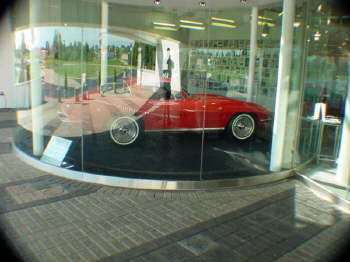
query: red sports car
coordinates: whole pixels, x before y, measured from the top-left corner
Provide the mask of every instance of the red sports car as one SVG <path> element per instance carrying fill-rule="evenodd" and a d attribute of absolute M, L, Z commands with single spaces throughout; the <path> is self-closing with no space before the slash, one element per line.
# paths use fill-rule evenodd
<path fill-rule="evenodd" d="M 221 95 L 205 94 L 190 94 L 184 90 L 171 93 L 165 89 L 160 89 L 150 97 L 135 113 L 115 112 L 108 122 L 108 126 L 110 138 L 118 145 L 128 145 L 133 143 L 138 140 L 143 132 L 170 131 L 194 131 L 211 130 L 226 131 L 227 134 L 238 140 L 245 140 L 251 137 L 254 133 L 257 126 L 263 126 L 266 121 L 270 120 L 271 113 L 266 109 L 258 104 L 236 100 Z"/>

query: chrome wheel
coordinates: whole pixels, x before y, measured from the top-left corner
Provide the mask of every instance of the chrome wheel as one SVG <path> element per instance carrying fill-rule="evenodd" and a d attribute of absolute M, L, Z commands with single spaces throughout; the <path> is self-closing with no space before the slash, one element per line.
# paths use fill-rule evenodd
<path fill-rule="evenodd" d="M 231 127 L 232 135 L 236 138 L 240 140 L 244 140 L 247 139 L 252 136 L 253 133 L 255 129 L 255 123 L 254 119 L 251 115 L 247 114 L 238 114 L 232 121 Z"/>
<path fill-rule="evenodd" d="M 128 145 L 134 142 L 138 138 L 140 130 L 139 125 L 136 120 L 131 117 L 127 116 L 121 116 L 113 120 L 113 121 L 110 126 L 110 136 L 111 138 L 116 144 L 121 145 Z"/>

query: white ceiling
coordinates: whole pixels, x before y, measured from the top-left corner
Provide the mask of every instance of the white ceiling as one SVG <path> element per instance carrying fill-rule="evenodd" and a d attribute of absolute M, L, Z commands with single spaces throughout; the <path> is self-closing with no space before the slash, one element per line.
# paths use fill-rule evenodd
<path fill-rule="evenodd" d="M 206 3 L 206 7 L 199 6 L 200 0 L 160 0 L 161 2 L 160 7 L 183 8 L 191 8 L 189 9 L 198 8 L 218 8 L 239 7 L 243 7 L 256 5 L 258 6 L 270 4 L 275 3 L 281 3 L 283 0 L 247 0 L 247 4 L 243 4 L 238 0 L 204 0 Z M 107 0 L 108 2 L 113 3 L 118 3 L 130 5 L 143 6 L 157 6 L 153 2 L 153 0 Z M 104 0 L 99 0 L 102 1 Z"/>

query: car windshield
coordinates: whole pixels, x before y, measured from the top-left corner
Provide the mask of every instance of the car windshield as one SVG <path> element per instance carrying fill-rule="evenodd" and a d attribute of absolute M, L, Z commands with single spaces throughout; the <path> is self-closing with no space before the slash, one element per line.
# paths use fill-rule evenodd
<path fill-rule="evenodd" d="M 187 94 L 186 95 L 190 98 L 195 98 L 195 95 L 191 93 L 189 93 L 187 88 L 183 87 L 182 88 L 183 92 Z"/>

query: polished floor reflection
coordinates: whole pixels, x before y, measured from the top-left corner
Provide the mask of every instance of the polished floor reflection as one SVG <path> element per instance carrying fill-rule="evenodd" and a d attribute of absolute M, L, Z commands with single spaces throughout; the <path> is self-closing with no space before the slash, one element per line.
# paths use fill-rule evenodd
<path fill-rule="evenodd" d="M 201 154 L 202 146 L 202 133 L 175 133 L 159 132 L 157 133 L 148 133 L 143 136 L 142 140 L 135 144 L 127 146 L 118 146 L 110 140 L 107 133 L 85 135 L 81 138 L 69 138 L 74 142 L 65 159 L 72 170 L 86 171 L 100 174 L 142 178 L 190 180 L 198 180 L 202 173 L 202 179 L 217 179 L 243 177 L 269 174 L 268 168 L 270 144 L 268 139 L 256 137 L 244 142 L 236 141 L 219 133 L 206 133 L 203 146 L 203 155 Z M 31 154 L 32 141 L 32 133 L 18 127 L 16 134 L 16 145 L 24 152 Z M 81 162 L 83 156 L 83 164 Z"/>

